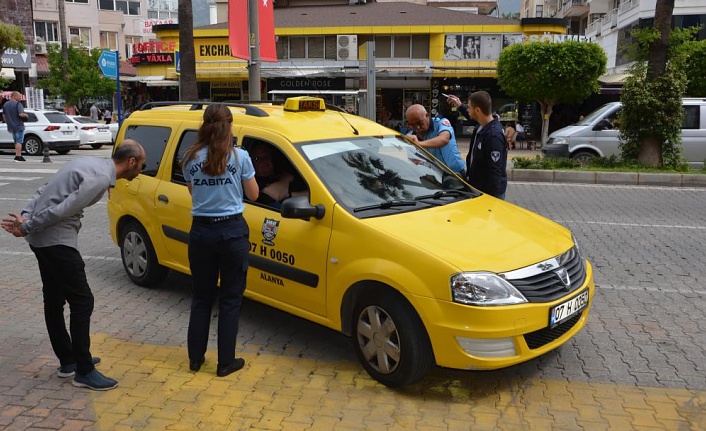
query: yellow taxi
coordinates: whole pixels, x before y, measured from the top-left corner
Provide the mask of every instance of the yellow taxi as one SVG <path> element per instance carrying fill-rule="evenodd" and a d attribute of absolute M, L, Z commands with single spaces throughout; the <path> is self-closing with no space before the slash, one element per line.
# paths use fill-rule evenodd
<path fill-rule="evenodd" d="M 234 143 L 251 152 L 265 148 L 276 170 L 294 178 L 284 199 L 246 202 L 245 217 L 250 228 L 251 251 L 246 296 L 348 335 L 363 366 L 374 379 L 392 388 L 419 381 L 434 365 L 472 371 L 498 369 L 533 359 L 566 343 L 584 327 L 594 294 L 592 265 L 583 258 L 571 231 L 546 218 L 473 189 L 423 149 L 407 141 L 404 136 L 375 122 L 325 106 L 322 99 L 303 97 L 279 103 L 228 103 L 233 114 Z M 130 137 L 146 148 L 147 164 L 141 175 L 131 182 L 120 180 L 110 192 L 108 206 L 111 234 L 119 248 L 127 275 L 140 286 L 160 284 L 169 269 L 188 274 L 187 243 L 191 222 L 191 201 L 180 166 L 184 151 L 194 143 L 207 102 L 157 102 L 131 114 L 122 124 L 117 142 Z"/>

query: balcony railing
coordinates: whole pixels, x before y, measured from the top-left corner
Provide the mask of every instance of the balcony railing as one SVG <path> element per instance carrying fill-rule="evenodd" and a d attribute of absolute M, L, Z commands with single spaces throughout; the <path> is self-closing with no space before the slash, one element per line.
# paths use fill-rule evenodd
<path fill-rule="evenodd" d="M 630 0 L 620 4 L 619 9 L 618 7 L 619 14 L 622 14 L 627 12 L 639 6 L 640 4 L 640 0 Z"/>
<path fill-rule="evenodd" d="M 571 0 L 564 2 L 562 8 L 562 12 L 565 16 L 569 11 L 569 10 L 575 7 L 583 6 L 586 7 L 588 6 L 588 0 Z"/>

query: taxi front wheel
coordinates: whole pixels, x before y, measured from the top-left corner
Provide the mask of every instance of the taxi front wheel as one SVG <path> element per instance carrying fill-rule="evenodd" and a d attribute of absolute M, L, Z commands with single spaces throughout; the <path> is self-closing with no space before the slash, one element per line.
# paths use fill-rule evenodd
<path fill-rule="evenodd" d="M 376 289 L 365 292 L 358 301 L 354 309 L 352 326 L 353 330 L 353 343 L 358 357 L 366 371 L 376 380 L 389 387 L 401 387 L 415 382 L 423 378 L 433 365 L 434 360 L 430 342 L 425 329 L 415 310 L 403 297 L 389 291 Z"/>
<path fill-rule="evenodd" d="M 141 225 L 135 222 L 130 222 L 121 230 L 121 239 L 120 244 L 122 261 L 126 272 L 129 277 L 135 284 L 146 287 L 150 287 L 161 283 L 166 276 L 169 269 L 159 264 L 158 260 L 149 236 Z"/>

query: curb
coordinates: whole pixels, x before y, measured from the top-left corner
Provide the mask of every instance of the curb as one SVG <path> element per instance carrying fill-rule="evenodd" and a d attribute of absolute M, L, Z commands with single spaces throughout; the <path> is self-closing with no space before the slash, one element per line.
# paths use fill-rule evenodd
<path fill-rule="evenodd" d="M 619 185 L 655 186 L 678 187 L 701 187 L 706 188 L 706 175 L 698 174 L 654 173 L 619 172 L 597 172 L 554 170 L 516 169 L 509 169 L 507 172 L 509 181 L 564 183 L 596 184 Z"/>

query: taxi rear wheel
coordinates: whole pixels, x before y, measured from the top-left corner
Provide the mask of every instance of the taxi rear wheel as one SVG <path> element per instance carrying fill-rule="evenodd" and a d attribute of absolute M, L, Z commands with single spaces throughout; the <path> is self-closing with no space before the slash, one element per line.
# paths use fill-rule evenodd
<path fill-rule="evenodd" d="M 359 359 L 366 371 L 376 380 L 389 387 L 401 387 L 415 382 L 421 379 L 428 373 L 434 362 L 433 354 L 426 330 L 416 312 L 404 298 L 389 291 L 376 291 L 365 292 L 354 307 L 352 327 L 353 331 L 353 344 Z"/>
<path fill-rule="evenodd" d="M 169 269 L 159 264 L 157 257 L 150 239 L 148 235 L 142 226 L 135 222 L 131 222 L 122 229 L 120 245 L 122 261 L 126 272 L 129 277 L 135 284 L 146 287 L 154 286 L 162 282 L 166 276 Z"/>

